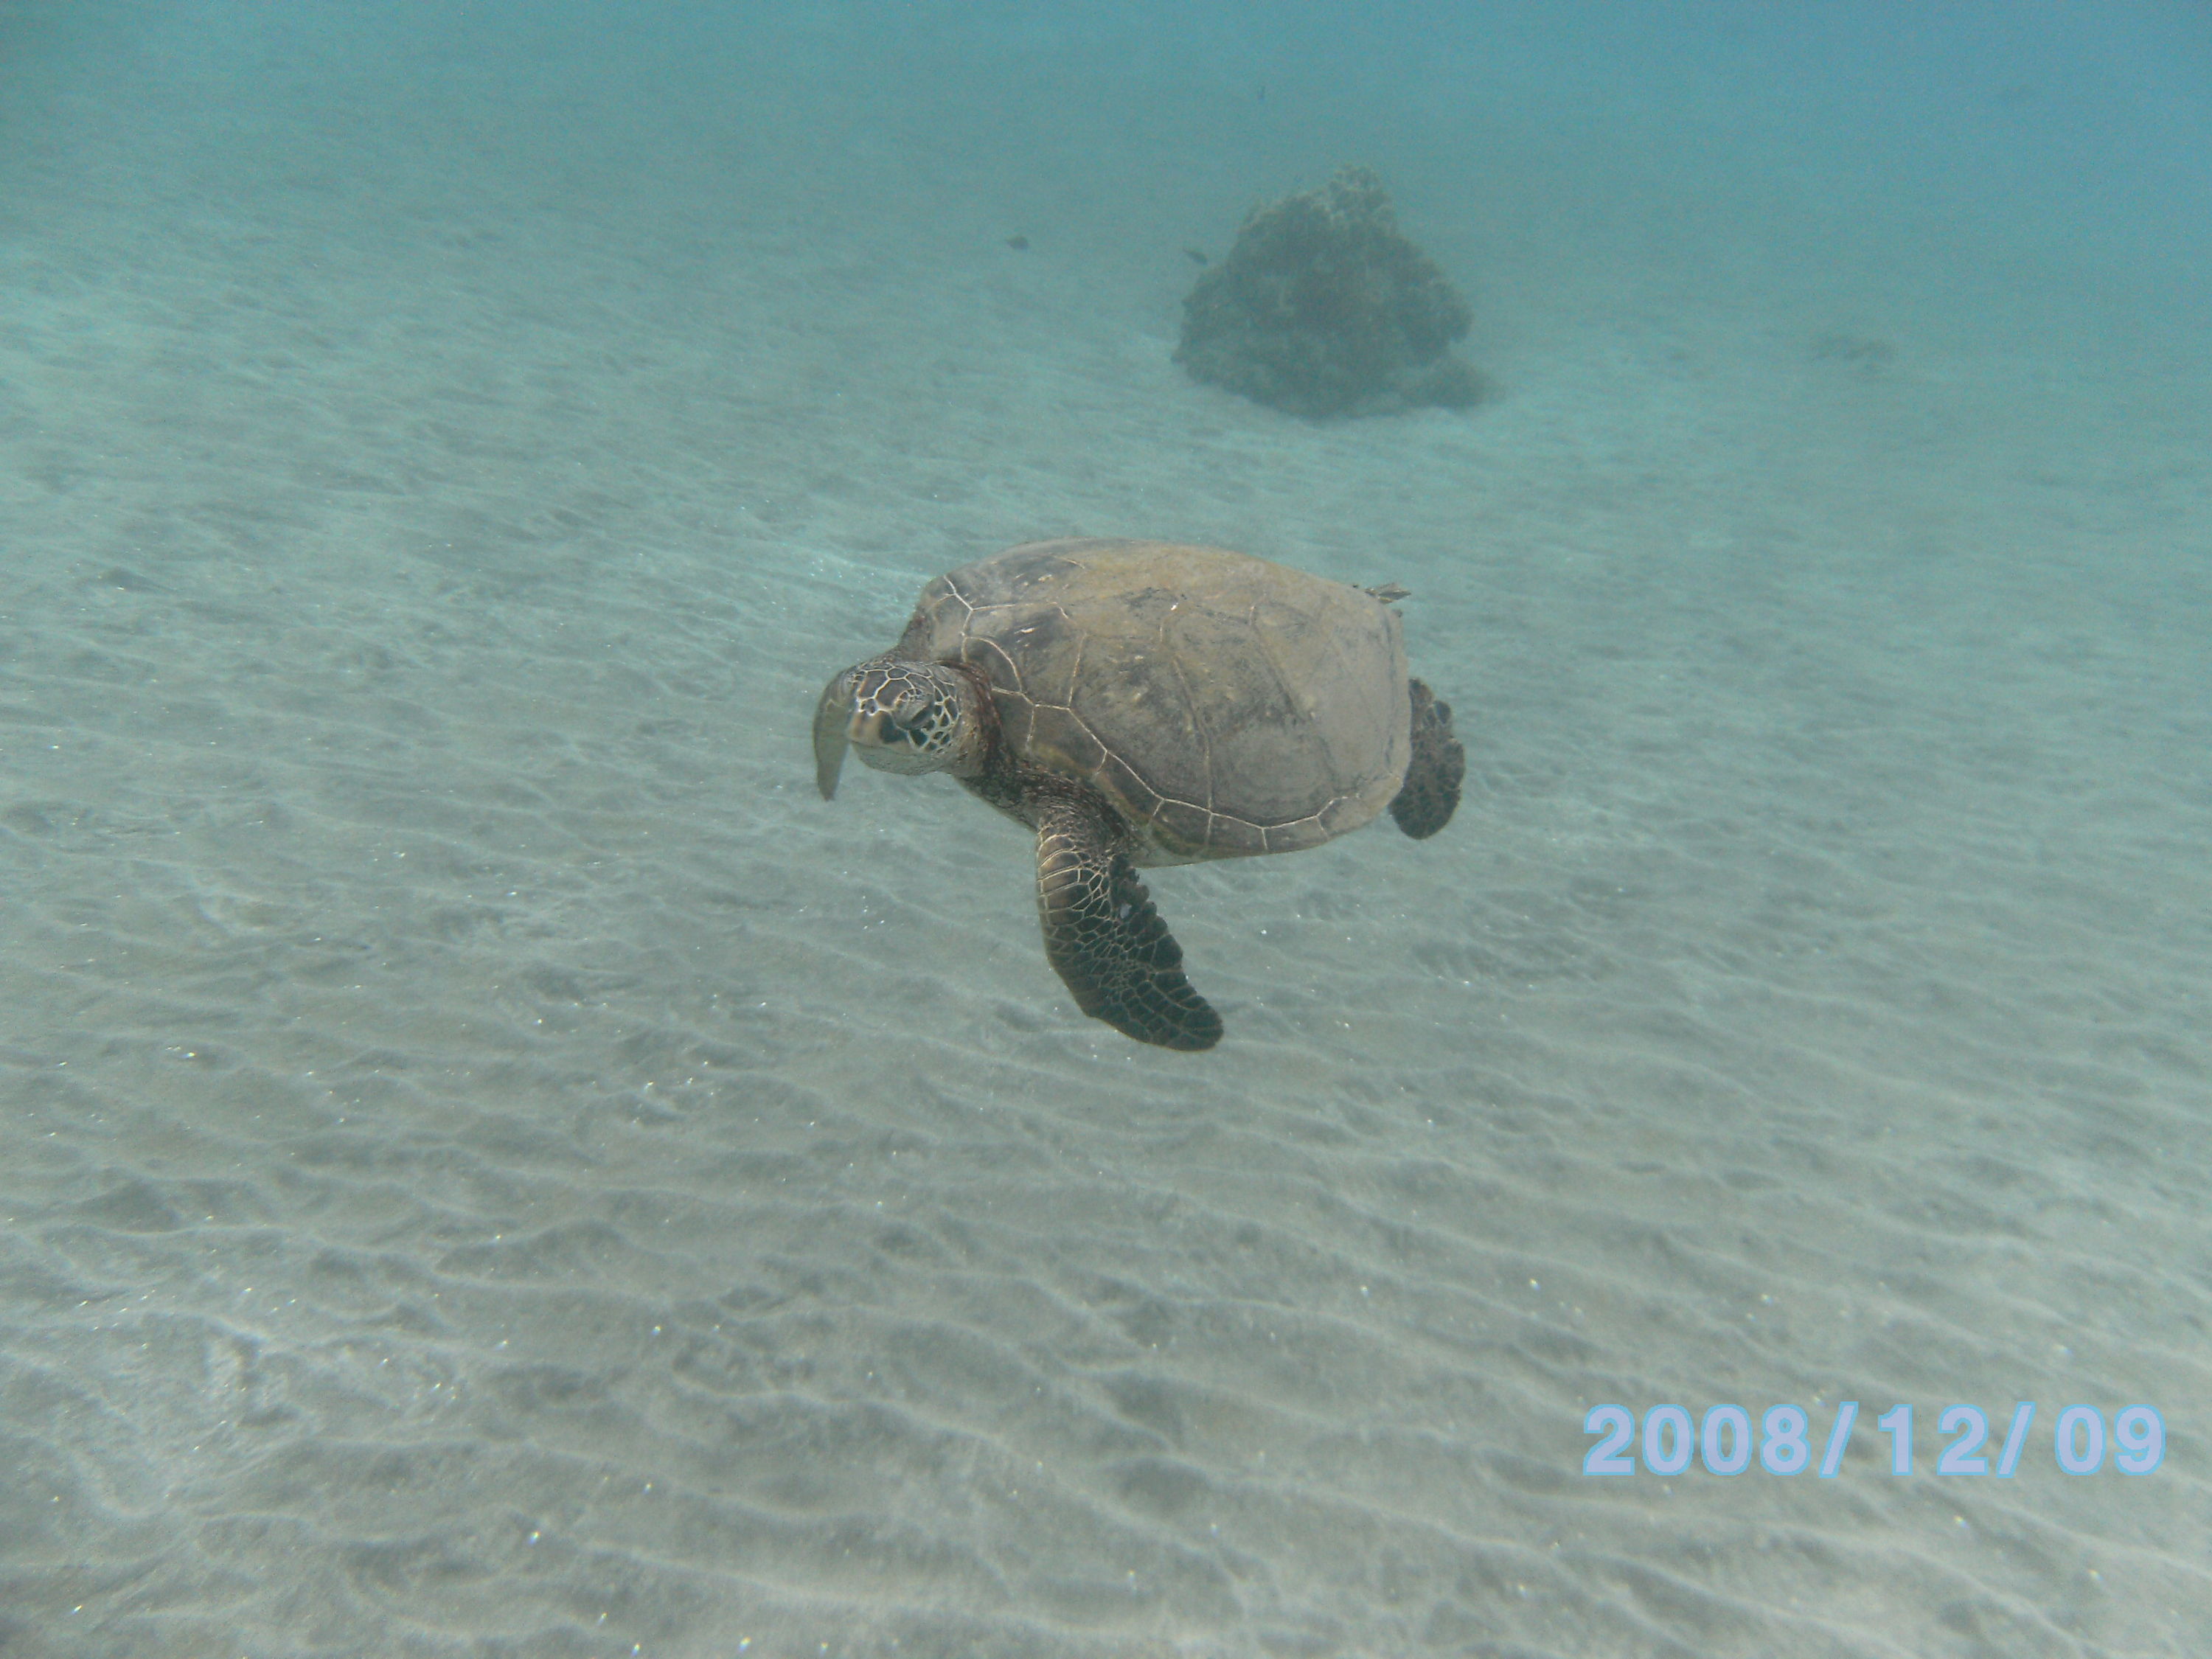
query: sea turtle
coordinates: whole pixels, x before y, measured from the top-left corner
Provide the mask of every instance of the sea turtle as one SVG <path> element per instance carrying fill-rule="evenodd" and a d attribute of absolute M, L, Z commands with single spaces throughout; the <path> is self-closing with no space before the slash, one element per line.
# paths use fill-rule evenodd
<path fill-rule="evenodd" d="M 1364 825 L 1387 806 L 1407 835 L 1423 839 L 1444 827 L 1456 806 L 1465 761 L 1446 706 L 1407 671 L 1394 587 L 1356 588 L 1227 550 L 1137 540 L 1068 539 L 1023 544 L 952 571 L 927 585 L 897 645 L 835 676 L 818 702 L 813 731 L 818 787 L 831 798 L 848 744 L 869 766 L 898 773 L 948 770 L 979 797 L 1037 832 L 1037 897 L 1048 957 L 1082 1010 L 1142 1042 L 1202 1050 L 1220 1040 L 1222 1021 L 1181 971 L 1182 956 L 1134 867 L 1300 849 Z"/>

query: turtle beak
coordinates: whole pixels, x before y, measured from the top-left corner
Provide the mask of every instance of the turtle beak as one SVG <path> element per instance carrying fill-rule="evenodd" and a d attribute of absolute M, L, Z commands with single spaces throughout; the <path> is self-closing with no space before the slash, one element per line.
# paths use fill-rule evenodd
<path fill-rule="evenodd" d="M 859 670 L 850 668 L 830 681 L 817 706 L 813 726 L 813 740 L 818 790 L 825 800 L 833 799 L 849 739 L 850 726 L 860 716 L 854 689 Z"/>

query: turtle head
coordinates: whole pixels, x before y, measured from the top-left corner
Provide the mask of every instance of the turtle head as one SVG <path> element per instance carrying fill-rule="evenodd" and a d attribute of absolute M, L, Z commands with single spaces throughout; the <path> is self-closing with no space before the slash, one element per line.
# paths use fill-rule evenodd
<path fill-rule="evenodd" d="M 830 680 L 817 707 L 813 729 L 817 784 L 825 800 L 833 796 L 847 745 L 855 748 L 865 764 L 906 775 L 945 769 L 968 778 L 981 773 L 988 753 L 988 698 L 970 672 L 956 666 L 884 656 L 858 664 Z"/>

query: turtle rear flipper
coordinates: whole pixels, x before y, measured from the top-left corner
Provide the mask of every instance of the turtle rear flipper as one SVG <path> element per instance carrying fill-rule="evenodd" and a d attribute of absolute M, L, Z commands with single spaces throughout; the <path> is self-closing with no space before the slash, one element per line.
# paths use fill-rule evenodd
<path fill-rule="evenodd" d="M 1141 1042 L 1185 1051 L 1211 1048 L 1223 1036 L 1222 1020 L 1181 972 L 1182 953 L 1123 849 L 1120 823 L 1105 803 L 1079 787 L 1062 787 L 1030 804 L 1037 830 L 1038 902 L 1048 957 L 1084 1012 Z"/>
<path fill-rule="evenodd" d="M 1465 750 L 1454 734 L 1449 706 L 1438 700 L 1425 684 L 1416 678 L 1409 682 L 1411 698 L 1411 757 L 1403 783 L 1389 806 L 1391 816 L 1407 836 L 1425 839 L 1446 827 L 1457 806 L 1465 769 Z"/>

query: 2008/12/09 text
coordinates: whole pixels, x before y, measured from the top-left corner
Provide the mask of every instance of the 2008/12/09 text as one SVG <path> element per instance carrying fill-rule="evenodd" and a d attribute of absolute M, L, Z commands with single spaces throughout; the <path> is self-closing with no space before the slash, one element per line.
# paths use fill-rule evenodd
<path fill-rule="evenodd" d="M 1805 1410 L 1789 1403 L 1769 1407 L 1762 1414 L 1755 1445 L 1750 1413 L 1739 1405 L 1718 1404 L 1708 1408 L 1696 1425 L 1680 1405 L 1660 1405 L 1644 1412 L 1639 1449 L 1645 1470 L 1666 1477 L 1684 1473 L 1694 1457 L 1716 1476 L 1744 1474 L 1754 1459 L 1771 1475 L 1795 1475 L 1812 1466 L 1811 1422 Z M 2053 1421 L 2051 1446 L 2057 1468 L 2070 1475 L 2094 1474 L 2107 1463 L 2120 1474 L 2147 1475 L 2160 1467 L 2166 1448 L 2162 1414 L 2148 1405 L 2130 1405 L 2115 1413 L 2109 1435 L 2102 1413 L 2090 1405 L 2063 1407 Z M 1934 1462 L 1936 1474 L 2013 1476 L 2021 1461 L 2038 1408 L 2032 1401 L 2016 1404 L 1993 1465 L 1987 1450 L 1990 1426 L 1986 1413 L 1972 1405 L 1951 1405 L 1939 1417 L 1938 1431 L 1949 1441 Z M 1635 1414 L 1621 1405 L 1595 1407 L 1585 1418 L 1584 1432 L 1600 1437 L 1583 1460 L 1585 1475 L 1629 1475 L 1637 1473 Z M 1890 1474 L 1901 1476 L 1914 1473 L 1913 1407 L 1899 1403 L 1875 1419 L 1874 1428 L 1890 1439 Z M 1820 1477 L 1838 1476 L 1859 1413 L 1858 1401 L 1839 1401 L 1826 1435 L 1817 1471 Z"/>

